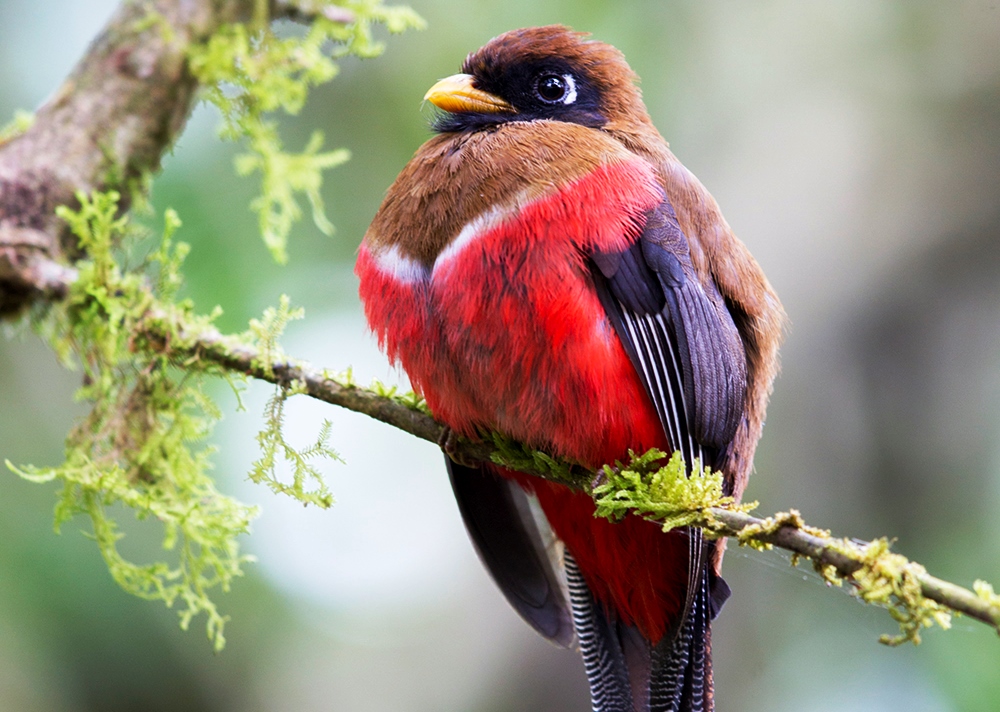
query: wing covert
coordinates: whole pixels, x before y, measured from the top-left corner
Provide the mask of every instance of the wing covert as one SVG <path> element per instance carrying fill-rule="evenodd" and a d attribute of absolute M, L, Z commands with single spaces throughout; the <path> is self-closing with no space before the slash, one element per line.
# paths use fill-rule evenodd
<path fill-rule="evenodd" d="M 732 439 L 743 417 L 746 388 L 746 355 L 739 332 L 714 282 L 702 283 L 692 265 L 689 245 L 667 197 L 649 214 L 639 239 L 622 252 L 592 254 L 595 282 L 602 303 L 659 414 L 672 448 L 680 450 L 689 467 L 696 457 L 704 464 L 717 465 L 718 454 Z"/>

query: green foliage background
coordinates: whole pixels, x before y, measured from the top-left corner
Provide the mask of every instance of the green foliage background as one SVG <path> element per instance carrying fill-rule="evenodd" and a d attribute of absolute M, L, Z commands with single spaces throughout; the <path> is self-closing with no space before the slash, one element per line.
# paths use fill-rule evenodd
<path fill-rule="evenodd" d="M 859 536 L 897 535 L 900 550 L 956 582 L 998 578 L 1000 463 L 994 443 L 1000 423 L 1000 241 L 997 234 L 1000 109 L 1000 14 L 986 2 L 765 3 L 551 2 L 414 2 L 430 29 L 388 40 L 384 58 L 341 61 L 341 76 L 317 92 L 295 121 L 280 121 L 285 147 L 300 151 L 320 129 L 328 147 L 349 149 L 351 161 L 333 171 L 319 196 L 338 232 L 331 239 L 307 219 L 294 228 L 286 266 L 275 265 L 256 235 L 284 213 L 247 209 L 267 171 L 246 180 L 232 175 L 238 147 L 215 140 L 218 114 L 200 108 L 153 188 L 154 216 L 173 206 L 185 223 L 175 237 L 191 244 L 184 295 L 203 313 L 221 304 L 220 329 L 237 333 L 287 292 L 307 317 L 291 326 L 286 349 L 337 370 L 353 363 L 365 378 L 383 368 L 351 345 L 364 342 L 349 264 L 385 188 L 428 133 L 419 97 L 435 79 L 455 71 L 465 54 L 505 28 L 561 21 L 621 47 L 639 74 L 652 115 L 676 152 L 719 198 L 727 217 L 761 261 L 789 309 L 794 324 L 749 494 L 769 511 L 797 506 L 815 524 Z M 409 451 L 382 428 L 358 437 L 354 422 L 322 408 L 288 416 L 294 434 L 307 446 L 330 417 L 334 447 L 360 446 L 344 465 L 325 469 L 338 503 L 320 516 L 287 505 L 243 481 L 261 452 L 255 440 L 270 387 L 251 386 L 242 414 L 226 384 L 211 390 L 225 412 L 216 469 L 220 489 L 265 510 L 246 546 L 260 558 L 222 599 L 229 643 L 221 656 L 201 636 L 177 631 L 176 614 L 124 595 L 111 580 L 97 548 L 70 522 L 57 537 L 50 530 L 54 491 L 7 475 L 0 487 L 0 708 L 25 710 L 238 709 L 460 710 L 579 709 L 585 704 L 578 661 L 534 639 L 500 601 L 466 545 L 433 447 Z M 874 642 L 887 627 L 880 615 L 761 555 L 731 551 L 725 564 L 734 593 L 713 635 L 721 710 L 987 710 L 1000 704 L 1000 646 L 986 628 L 960 621 L 950 634 L 928 633 L 919 649 L 888 650 Z M 0 5 L 0 117 L 34 106 L 49 95 L 114 6 L 111 1 L 11 0 Z M 60 463 L 65 434 L 83 409 L 72 400 L 80 375 L 63 372 L 37 338 L 24 334 L 0 341 L 0 458 L 46 467 Z M 122 546 L 138 561 L 160 555 L 159 533 L 146 522 L 128 522 Z M 364 579 L 354 597 L 341 591 L 352 578 Z M 355 551 L 354 567 L 327 556 Z M 403 548 L 419 568 L 392 553 Z M 331 533 L 332 520 L 352 523 Z"/>

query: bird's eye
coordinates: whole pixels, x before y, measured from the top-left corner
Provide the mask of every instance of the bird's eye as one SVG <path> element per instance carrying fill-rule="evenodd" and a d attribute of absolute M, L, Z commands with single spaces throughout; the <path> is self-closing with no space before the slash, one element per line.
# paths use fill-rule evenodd
<path fill-rule="evenodd" d="M 575 83 L 572 75 L 545 74 L 539 78 L 536 84 L 536 93 L 538 97 L 547 103 L 553 103 L 572 104 L 576 99 L 577 95 Z"/>

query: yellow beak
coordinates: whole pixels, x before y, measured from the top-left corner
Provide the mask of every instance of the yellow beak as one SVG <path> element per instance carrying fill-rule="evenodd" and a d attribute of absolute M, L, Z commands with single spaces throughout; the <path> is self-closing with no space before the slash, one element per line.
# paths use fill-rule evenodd
<path fill-rule="evenodd" d="M 514 107 L 502 99 L 490 93 L 477 89 L 473 85 L 473 76 L 466 74 L 456 74 L 441 80 L 431 87 L 425 95 L 424 100 L 429 101 L 437 107 L 445 111 L 452 113 L 474 112 L 479 113 L 491 113 L 514 112 Z"/>

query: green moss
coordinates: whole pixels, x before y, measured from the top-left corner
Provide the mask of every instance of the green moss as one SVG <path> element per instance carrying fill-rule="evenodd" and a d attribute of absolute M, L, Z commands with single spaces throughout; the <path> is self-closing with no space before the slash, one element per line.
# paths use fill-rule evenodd
<path fill-rule="evenodd" d="M 250 558 L 240 553 L 239 540 L 258 511 L 218 492 L 210 475 L 212 448 L 204 444 L 221 413 L 203 389 L 207 377 L 222 376 L 239 392 L 239 378 L 209 360 L 200 358 L 190 335 L 207 333 L 220 308 L 205 316 L 194 313 L 191 301 L 177 301 L 187 245 L 172 240 L 181 220 L 168 209 L 160 244 L 126 270 L 124 256 L 136 248 L 138 231 L 119 211 L 119 192 L 79 195 L 80 210 L 58 209 L 87 257 L 76 264 L 79 276 L 64 301 L 34 315 L 33 325 L 68 367 L 84 371 L 77 398 L 90 404 L 90 411 L 67 436 L 64 463 L 48 468 L 6 465 L 28 481 L 62 483 L 55 510 L 55 529 L 81 514 L 89 519 L 94 537 L 114 579 L 128 592 L 172 606 L 180 600 L 180 622 L 185 629 L 196 615 L 206 613 L 206 629 L 217 650 L 223 648 L 225 619 L 213 598 L 219 590 L 226 591 Z M 350 22 L 334 22 L 319 12 L 302 33 L 281 39 L 269 28 L 268 2 L 257 2 L 253 25 L 228 25 L 188 52 L 189 68 L 204 86 L 205 97 L 223 112 L 223 138 L 243 141 L 249 150 L 235 161 L 239 173 L 261 175 L 261 194 L 250 206 L 258 213 L 262 237 L 278 261 L 285 262 L 287 234 L 301 215 L 298 196 L 308 199 L 318 228 L 331 231 L 320 197 L 322 172 L 348 159 L 344 150 L 324 151 L 318 131 L 300 153 L 285 151 L 271 114 L 299 112 L 311 88 L 335 77 L 339 57 L 373 57 L 383 49 L 371 34 L 376 23 L 395 33 L 424 24 L 407 8 L 386 7 L 378 0 L 364 0 L 340 5 Z M 298 383 L 283 383 L 269 402 L 259 440 L 262 452 L 250 476 L 277 491 L 326 508 L 333 500 L 314 464 L 318 458 L 338 458 L 328 443 L 332 426 L 324 422 L 314 443 L 303 449 L 293 448 L 281 433 L 285 400 L 302 391 Z M 263 370 L 270 375 L 284 357 L 276 340 L 289 321 L 302 316 L 285 298 L 239 337 L 223 337 L 227 347 L 254 346 Z M 132 509 L 136 517 L 160 523 L 164 556 L 157 562 L 133 562 L 121 555 L 122 528 L 108 513 L 118 504 Z M 129 192 L 133 209 L 144 202 L 151 178 L 146 174 L 130 181 L 113 173 L 104 180 Z M 173 29 L 152 9 L 133 31 L 159 28 L 165 40 L 174 41 Z M 0 144 L 27 130 L 31 115 L 20 114 L 0 132 Z M 292 464 L 292 482 L 283 484 L 275 475 L 275 466 L 282 458 Z M 335 7 L 327 3 L 301 0 L 303 13 Z M 410 395 L 411 406 L 421 408 L 421 400 Z"/>
<path fill-rule="evenodd" d="M 400 392 L 399 387 L 395 385 L 388 386 L 377 379 L 373 379 L 369 389 L 380 397 L 385 398 L 410 409 L 433 417 L 423 397 L 411 390 Z M 347 387 L 357 387 L 351 371 L 347 371 L 344 376 L 333 378 L 341 385 Z"/>
<path fill-rule="evenodd" d="M 641 455 L 630 452 L 630 461 L 626 466 L 617 461 L 613 467 L 605 465 L 602 479 L 592 488 L 597 507 L 596 515 L 617 521 L 631 512 L 660 523 L 665 532 L 677 527 L 695 525 L 702 526 L 710 522 L 710 509 L 717 507 L 745 511 L 755 508 L 757 503 L 737 505 L 733 497 L 724 495 L 722 474 L 705 467 L 699 476 L 688 477 L 685 465 L 679 451 L 670 456 L 660 450 L 652 449 Z M 696 460 L 694 470 L 700 469 Z"/>
<path fill-rule="evenodd" d="M 258 216 L 261 234 L 274 259 L 283 264 L 287 259 L 287 239 L 293 225 L 303 216 L 297 196 L 302 195 L 308 200 L 315 225 L 326 234 L 334 229 L 326 216 L 320 192 L 323 172 L 348 160 L 347 150 L 323 151 L 323 134 L 316 130 L 301 153 L 285 151 L 272 113 L 297 114 L 303 107 L 310 89 L 333 79 L 338 71 L 337 60 L 348 55 L 364 58 L 377 56 L 384 48 L 372 35 L 373 25 L 383 24 L 391 34 L 425 26 L 422 19 L 407 7 L 386 7 L 378 0 L 365 0 L 337 5 L 353 18 L 351 22 L 334 22 L 319 13 L 302 34 L 280 38 L 266 21 L 266 3 L 259 5 L 254 25 L 231 24 L 221 28 L 206 43 L 189 48 L 189 63 L 192 71 L 205 88 L 204 97 L 221 111 L 223 118 L 222 136 L 228 140 L 241 140 L 250 151 L 236 158 L 236 170 L 243 175 L 260 174 L 260 194 L 250 204 Z"/>
<path fill-rule="evenodd" d="M 861 567 L 851 575 L 852 593 L 866 602 L 885 607 L 900 627 L 900 635 L 882 635 L 879 640 L 883 644 L 895 646 L 908 642 L 920 644 L 920 630 L 936 625 L 946 630 L 951 626 L 951 613 L 947 608 L 923 595 L 919 577 L 926 573 L 926 569 L 921 565 L 891 551 L 889 540 L 880 537 L 864 546 Z"/>
<path fill-rule="evenodd" d="M 759 549 L 769 549 L 772 545 L 764 540 L 785 527 L 800 530 L 820 540 L 817 547 L 825 553 L 834 552 L 857 568 L 846 577 L 833 565 L 820 558 L 812 559 L 813 568 L 832 586 L 844 587 L 845 580 L 848 584 L 847 590 L 862 601 L 887 609 L 900 628 L 899 635 L 882 635 L 879 640 L 884 644 L 894 646 L 907 642 L 920 644 L 920 630 L 936 625 L 945 629 L 950 627 L 951 613 L 948 608 L 924 596 L 921 579 L 926 573 L 924 567 L 892 551 L 888 540 L 883 537 L 862 545 L 844 539 L 832 537 L 829 531 L 807 525 L 797 510 L 779 513 L 742 528 L 736 537 L 740 544 Z M 991 601 L 992 590 L 983 582 L 977 582 L 976 591 L 983 600 Z M 803 555 L 794 554 L 791 562 L 793 566 L 798 564 Z"/>
<path fill-rule="evenodd" d="M 207 325 L 212 318 L 194 316 L 189 302 L 172 303 L 181 283 L 180 268 L 188 247 L 171 239 L 180 224 L 175 214 L 168 212 L 161 242 L 133 271 L 122 271 L 116 245 L 130 240 L 128 218 L 118 216 L 118 193 L 79 195 L 80 211 L 59 210 L 89 257 L 77 264 L 79 276 L 65 301 L 53 307 L 35 323 L 67 366 L 82 370 L 85 378 L 76 398 L 90 404 L 90 412 L 75 425 L 66 440 L 64 463 L 50 468 L 8 466 L 28 481 L 62 483 L 55 510 L 55 529 L 81 514 L 90 519 L 93 535 L 115 581 L 129 593 L 173 606 L 179 600 L 181 624 L 186 628 L 195 615 L 206 614 L 206 630 L 217 650 L 223 647 L 225 621 L 212 596 L 214 590 L 226 591 L 250 558 L 241 553 L 237 537 L 247 532 L 257 510 L 219 492 L 210 476 L 212 448 L 203 444 L 221 414 L 203 389 L 205 377 L 215 369 L 174 361 L 165 339 L 149 339 L 144 324 L 154 314 L 170 314 L 170 321 Z M 121 554 L 119 544 L 124 534 L 108 511 L 117 504 L 130 508 L 138 519 L 154 520 L 160 523 L 164 560 L 147 563 L 132 562 Z"/>
<path fill-rule="evenodd" d="M 254 463 L 249 476 L 253 482 L 267 485 L 273 492 L 290 496 L 305 504 L 328 508 L 333 505 L 334 499 L 314 461 L 324 459 L 343 461 L 329 443 L 333 424 L 328 420 L 324 420 L 314 442 L 305 448 L 296 448 L 287 441 L 284 435 L 284 406 L 288 398 L 304 393 L 304 387 L 298 381 L 278 386 L 265 408 L 265 425 L 256 438 L 261 449 L 261 457 Z M 289 484 L 281 480 L 277 473 L 277 466 L 282 460 L 292 468 L 292 480 Z M 315 489 L 307 488 L 310 481 Z"/>
<path fill-rule="evenodd" d="M 275 493 L 291 496 L 303 503 L 329 508 L 334 501 L 314 461 L 324 459 L 342 461 L 329 443 L 333 424 L 324 420 L 314 443 L 303 449 L 295 448 L 284 436 L 284 409 L 286 401 L 292 396 L 304 393 L 304 385 L 293 381 L 289 383 L 280 383 L 265 407 L 264 426 L 256 438 L 261 448 L 261 456 L 253 465 L 249 475 L 253 482 L 266 485 Z M 303 318 L 305 312 L 300 308 L 292 309 L 288 295 L 281 295 L 278 306 L 266 309 L 262 318 L 251 320 L 249 329 L 241 340 L 252 346 L 257 355 L 252 364 L 270 377 L 275 377 L 274 366 L 288 360 L 277 341 L 290 321 Z M 282 481 L 276 471 L 281 460 L 288 463 L 293 471 L 291 484 Z M 316 489 L 307 489 L 307 482 L 312 482 Z"/>
<path fill-rule="evenodd" d="M 556 459 L 544 452 L 532 449 L 508 437 L 496 432 L 481 433 L 484 439 L 493 444 L 496 449 L 490 456 L 493 463 L 516 471 L 530 473 L 575 486 L 586 486 L 587 482 L 580 482 L 580 467 L 572 463 Z"/>
<path fill-rule="evenodd" d="M 773 534 L 783 527 L 790 527 L 801 530 L 818 537 L 829 538 L 831 532 L 807 525 L 798 510 L 792 509 L 786 512 L 780 512 L 761 520 L 756 524 L 747 526 L 741 529 L 736 541 L 742 546 L 748 546 L 760 551 L 771 549 L 772 545 L 760 539 L 761 536 Z M 797 563 L 797 559 L 792 559 L 793 566 Z"/>

